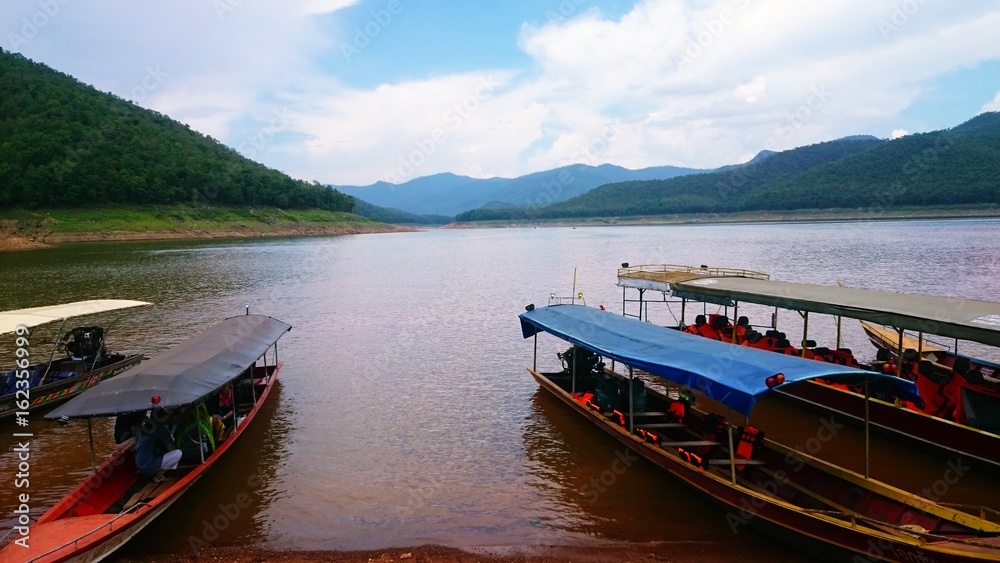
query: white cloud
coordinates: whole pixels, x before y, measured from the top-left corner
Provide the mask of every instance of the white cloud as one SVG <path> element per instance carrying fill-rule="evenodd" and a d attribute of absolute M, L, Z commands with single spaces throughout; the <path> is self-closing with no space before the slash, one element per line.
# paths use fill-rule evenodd
<path fill-rule="evenodd" d="M 895 129 L 891 131 L 890 139 L 897 139 L 909 135 L 908 131 L 904 129 Z"/>
<path fill-rule="evenodd" d="M 141 105 L 160 111 L 294 176 L 334 183 L 368 183 L 392 177 L 427 175 L 445 171 L 478 176 L 514 176 L 576 162 L 611 162 L 632 168 L 668 164 L 708 168 L 740 161 L 762 149 L 779 150 L 906 123 L 899 116 L 944 74 L 1000 59 L 1000 7 L 989 3 L 919 4 L 916 12 L 896 14 L 892 5 L 858 0 L 825 3 L 643 0 L 621 18 L 608 19 L 594 9 L 555 24 L 522 27 L 517 45 L 532 59 L 529 68 L 486 68 L 392 81 L 365 88 L 349 87 L 329 71 L 329 56 L 340 56 L 341 38 L 323 24 L 325 15 L 354 4 L 357 0 L 314 0 L 290 5 L 231 1 L 233 10 L 219 13 L 210 1 L 194 0 L 138 5 L 123 0 L 92 7 L 69 3 L 20 51 L 127 99 L 142 93 Z M 6 38 L 38 8 L 34 2 L 3 3 L 0 30 Z M 151 67 L 163 79 L 145 89 Z M 486 93 L 481 82 L 492 76 L 495 86 Z M 1000 108 L 1000 94 L 983 109 Z"/>
<path fill-rule="evenodd" d="M 992 101 L 986 104 L 982 108 L 981 112 L 994 111 L 1000 111 L 1000 93 L 999 91 Z"/>

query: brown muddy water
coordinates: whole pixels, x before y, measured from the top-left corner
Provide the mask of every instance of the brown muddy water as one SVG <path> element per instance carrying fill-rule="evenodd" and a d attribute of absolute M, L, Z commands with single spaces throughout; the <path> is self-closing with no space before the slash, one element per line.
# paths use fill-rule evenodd
<path fill-rule="evenodd" d="M 721 559 L 809 560 L 747 529 L 732 533 L 722 512 L 648 463 L 636 461 L 617 474 L 624 448 L 540 390 L 525 370 L 532 360 L 532 343 L 521 339 L 516 315 L 529 303 L 544 305 L 550 294 L 570 295 L 574 273 L 588 305 L 622 311 L 622 291 L 615 284 L 618 264 L 702 264 L 760 269 L 779 279 L 996 300 L 1000 277 L 1000 220 L 944 220 L 796 224 L 457 230 L 272 240 L 80 244 L 0 255 L 0 310 L 96 298 L 141 299 L 156 304 L 118 319 L 109 336 L 110 348 L 160 352 L 216 321 L 246 311 L 271 315 L 294 325 L 278 346 L 284 366 L 276 396 L 239 443 L 201 482 L 126 548 L 129 554 L 188 552 L 195 539 L 215 545 L 261 543 L 272 549 L 371 549 L 432 543 L 466 548 L 617 544 L 698 544 Z M 85 424 L 59 425 L 33 414 L 30 487 L 32 515 L 39 516 L 90 470 Z M 934 489 L 954 460 L 924 454 L 878 438 L 872 444 L 874 476 L 911 490 Z M 753 418 L 770 436 L 790 444 L 806 444 L 823 426 L 820 415 L 779 401 L 765 401 Z M 1000 509 L 999 479 L 970 469 L 956 482 L 936 489 L 943 501 L 980 503 Z M 15 426 L 0 426 L 0 525 L 5 533 L 14 519 Z M 820 455 L 859 470 L 863 457 L 859 431 L 845 427 L 823 445 Z M 845 322 L 846 342 L 862 359 L 875 356 L 856 323 Z M 554 338 L 539 339 L 540 368 L 557 368 L 555 353 L 566 346 Z M 810 317 L 810 336 L 821 343 L 832 342 L 834 328 Z M 110 420 L 96 425 L 98 454 L 111 451 Z M 794 312 L 783 312 L 779 322 L 792 335 L 800 322 Z M 667 324 L 678 311 L 650 309 L 652 319 Z M 11 364 L 12 339 L 0 343 L 4 369 Z M 37 334 L 32 355 L 46 354 L 43 331 Z M 769 312 L 740 308 L 761 323 Z M 231 506 L 242 494 L 246 500 L 236 513 Z"/>

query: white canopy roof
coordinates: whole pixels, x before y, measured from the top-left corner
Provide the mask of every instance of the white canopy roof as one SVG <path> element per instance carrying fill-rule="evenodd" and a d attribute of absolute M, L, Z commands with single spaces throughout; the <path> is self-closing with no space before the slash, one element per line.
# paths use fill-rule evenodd
<path fill-rule="evenodd" d="M 0 312 L 0 335 L 16 331 L 18 326 L 24 326 L 30 328 L 54 321 L 58 321 L 69 318 L 134 307 L 141 307 L 151 305 L 151 303 L 131 300 L 90 300 L 58 305 L 47 306 Z"/>

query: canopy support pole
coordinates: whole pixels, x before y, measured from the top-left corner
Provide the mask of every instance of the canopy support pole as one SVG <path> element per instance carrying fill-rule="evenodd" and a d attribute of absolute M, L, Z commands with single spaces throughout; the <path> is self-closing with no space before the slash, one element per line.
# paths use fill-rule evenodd
<path fill-rule="evenodd" d="M 903 351 L 903 339 L 904 333 L 903 329 L 896 329 L 898 333 L 897 356 L 897 364 L 896 377 L 902 377 Z M 866 405 L 867 408 L 867 402 Z"/>
<path fill-rule="evenodd" d="M 571 394 L 575 394 L 576 382 L 577 358 L 577 347 L 574 345 L 572 348 L 572 358 L 571 381 Z"/>
<path fill-rule="evenodd" d="M 733 321 L 732 338 L 731 343 L 736 344 L 737 342 L 737 337 L 738 315 L 738 303 L 734 301 L 733 310 Z"/>
<path fill-rule="evenodd" d="M 836 347 L 839 349 L 842 348 L 842 316 L 837 315 L 837 320 L 836 343 Z"/>
<path fill-rule="evenodd" d="M 866 377 L 864 384 L 865 406 L 865 453 L 864 478 L 868 480 L 870 473 L 870 444 L 869 395 L 869 384 Z"/>
<path fill-rule="evenodd" d="M 205 460 L 204 449 L 204 435 L 200 413 L 199 409 L 200 405 L 195 407 L 194 414 L 195 412 L 196 427 L 198 428 L 199 446 L 200 459 L 202 464 L 203 464 Z"/>
<path fill-rule="evenodd" d="M 88 429 L 88 437 L 90 449 L 90 453 L 92 464 L 92 468 L 95 474 L 97 473 L 97 466 L 96 461 L 95 448 L 93 439 L 92 424 L 92 419 L 88 417 L 87 421 Z"/>
<path fill-rule="evenodd" d="M 803 336 L 802 338 L 800 355 L 805 358 L 806 346 L 806 342 L 808 338 L 808 329 L 809 311 L 805 311 L 803 315 Z"/>
<path fill-rule="evenodd" d="M 536 331 L 533 338 L 534 342 L 533 359 L 533 366 L 532 370 L 537 372 L 537 333 Z"/>
<path fill-rule="evenodd" d="M 959 343 L 958 338 L 955 338 L 954 349 L 954 354 L 958 355 L 958 345 Z"/>
<path fill-rule="evenodd" d="M 924 337 L 923 336 L 923 331 L 919 331 L 918 334 L 918 349 L 917 347 L 918 358 L 922 358 L 922 345 Z"/>
<path fill-rule="evenodd" d="M 62 335 L 63 328 L 67 319 L 68 318 L 64 318 L 61 323 L 56 333 L 56 340 L 52 347 L 45 371 L 40 379 L 38 384 L 39 386 L 45 383 L 52 366 L 52 361 Z"/>
<path fill-rule="evenodd" d="M 634 432 L 634 418 L 633 395 L 633 367 L 629 365 L 629 432 L 632 433 Z"/>
<path fill-rule="evenodd" d="M 777 330 L 777 325 L 778 325 L 777 321 L 778 317 L 778 307 L 776 306 L 772 315 L 771 321 L 772 329 Z"/>
<path fill-rule="evenodd" d="M 735 454 L 733 439 L 732 418 L 732 409 L 730 408 L 727 413 L 727 424 L 728 444 L 730 456 L 731 484 L 736 485 Z"/>
<path fill-rule="evenodd" d="M 685 314 L 686 298 L 682 298 L 681 303 L 680 327 L 681 328 L 683 329 L 685 325 Z"/>

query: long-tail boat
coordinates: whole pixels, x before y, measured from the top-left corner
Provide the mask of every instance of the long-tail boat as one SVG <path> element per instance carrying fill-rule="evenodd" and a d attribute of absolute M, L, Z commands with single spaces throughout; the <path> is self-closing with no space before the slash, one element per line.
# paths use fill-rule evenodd
<path fill-rule="evenodd" d="M 153 475 L 143 475 L 136 464 L 135 437 L 123 443 L 91 474 L 35 522 L 12 530 L 6 547 L 0 552 L 1 563 L 85 561 L 99 561 L 108 557 L 162 513 L 194 485 L 243 434 L 269 396 L 277 380 L 281 365 L 277 358 L 277 340 L 292 327 L 268 316 L 247 314 L 225 320 L 118 377 L 100 383 L 45 416 L 50 419 L 86 419 L 93 457 L 91 421 L 97 417 L 127 416 L 142 413 L 145 422 L 165 423 L 155 413 L 169 414 L 185 408 L 192 413 L 226 387 L 231 394 L 233 428 L 220 436 L 208 436 L 197 423 L 197 460 Z M 273 349 L 274 354 L 269 364 L 266 352 Z M 214 444 L 214 451 L 202 446 L 210 441 Z"/>
<path fill-rule="evenodd" d="M 524 338 L 534 338 L 535 359 L 529 371 L 539 385 L 610 436 L 722 507 L 734 534 L 747 525 L 818 558 L 834 561 L 1000 561 L 1000 513 L 981 507 L 944 506 L 770 440 L 747 420 L 760 395 L 822 376 L 849 384 L 883 388 L 904 397 L 916 395 L 913 383 L 884 374 L 722 343 L 579 305 L 556 305 L 540 308 L 529 305 L 519 317 Z M 639 371 L 696 391 L 708 403 L 721 404 L 726 412 L 710 413 L 691 405 L 687 389 L 676 398 L 641 384 L 635 373 Z M 566 367 L 559 372 L 543 372 L 538 369 L 538 334 L 543 331 L 571 344 L 571 349 L 560 355 Z M 738 428 L 733 421 L 734 413 L 748 418 Z M 628 369 L 624 374 L 614 369 L 618 363 Z"/>
<path fill-rule="evenodd" d="M 627 288 L 664 291 L 681 302 L 681 325 L 686 326 L 683 307 L 691 302 L 711 303 L 726 308 L 721 320 L 728 316 L 738 320 L 739 305 L 749 303 L 796 311 L 802 315 L 802 342 L 798 348 L 785 341 L 779 350 L 812 358 L 854 364 L 852 351 L 839 347 L 843 317 L 893 326 L 882 335 L 896 334 L 896 350 L 921 343 L 924 333 L 1000 347 L 1000 303 L 947 297 L 918 295 L 844 287 L 775 281 L 762 274 L 746 275 L 739 270 L 664 266 L 637 266 L 620 268 L 618 278 L 624 292 Z M 860 423 L 867 407 L 872 429 L 948 456 L 957 455 L 975 465 L 993 472 L 1000 472 L 1000 414 L 1000 388 L 987 380 L 991 375 L 964 367 L 953 374 L 954 362 L 947 366 L 916 356 L 910 361 L 878 362 L 870 367 L 916 381 L 921 392 L 921 401 L 909 401 L 881 391 L 866 401 L 860 388 L 816 380 L 781 388 L 778 395 L 793 398 L 810 406 Z M 822 349 L 809 339 L 810 314 L 835 315 L 837 322 L 837 346 Z M 950 383 L 953 388 L 943 389 L 959 399 L 953 402 L 968 408 L 946 407 L 938 392 Z M 738 335 L 721 328 L 725 340 L 736 343 Z M 784 334 L 773 331 L 772 340 L 784 341 Z M 908 339 L 905 329 L 919 334 L 916 339 Z"/>
<path fill-rule="evenodd" d="M 40 347 L 32 338 L 35 329 L 42 325 L 59 322 L 58 333 L 60 337 L 40 361 L 31 361 L 28 356 L 15 358 L 15 369 L 0 372 L 0 420 L 13 418 L 19 415 L 25 420 L 29 412 L 52 407 L 73 397 L 103 380 L 113 377 L 138 364 L 143 356 L 138 353 L 114 353 L 108 351 L 105 342 L 110 326 L 79 326 L 63 332 L 66 323 L 69 319 L 105 312 L 149 306 L 149 302 L 109 299 L 82 301 L 64 304 L 0 312 L 0 336 L 9 335 L 16 348 L 30 352 Z"/>

